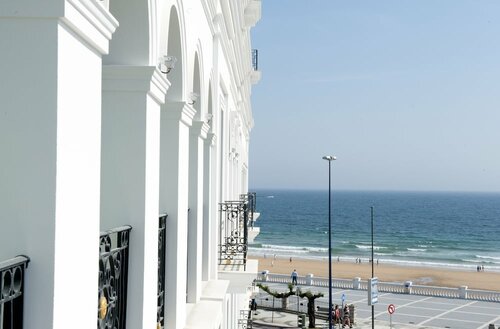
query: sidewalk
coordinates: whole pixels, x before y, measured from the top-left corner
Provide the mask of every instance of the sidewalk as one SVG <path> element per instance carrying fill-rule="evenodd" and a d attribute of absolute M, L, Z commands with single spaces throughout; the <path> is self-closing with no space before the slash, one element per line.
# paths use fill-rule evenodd
<path fill-rule="evenodd" d="M 275 312 L 264 310 L 258 310 L 253 316 L 254 324 L 258 325 L 257 328 L 297 328 L 297 315 L 283 312 Z M 427 327 L 415 325 L 393 324 L 391 327 L 389 322 L 376 320 L 375 323 L 375 328 L 380 329 L 429 329 L 434 327 Z M 361 320 L 363 321 L 356 321 L 352 328 L 361 329 L 371 329 L 371 321 Z M 328 322 L 320 319 L 316 319 L 316 328 L 328 328 Z M 306 328 L 308 328 L 308 319 L 306 315 Z M 338 325 L 335 329 L 339 329 Z"/>

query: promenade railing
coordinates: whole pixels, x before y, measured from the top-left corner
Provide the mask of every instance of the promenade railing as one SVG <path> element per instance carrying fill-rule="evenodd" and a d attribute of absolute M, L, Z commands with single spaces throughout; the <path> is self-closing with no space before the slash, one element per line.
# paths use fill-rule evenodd
<path fill-rule="evenodd" d="M 492 291 L 470 289 L 466 286 L 462 286 L 458 288 L 441 287 L 424 285 L 414 285 L 410 280 L 402 283 L 384 282 L 378 282 L 378 291 L 381 292 L 418 295 L 437 297 L 452 298 L 493 302 L 500 302 L 500 292 Z M 332 279 L 332 288 L 340 289 L 367 290 L 368 282 L 359 278 L 347 279 L 341 279 L 336 278 Z M 276 274 L 272 274 L 267 271 L 264 271 L 258 274 L 257 282 L 262 282 L 286 284 L 291 282 L 290 275 Z M 328 287 L 328 278 L 316 278 L 311 274 L 304 276 L 299 276 L 297 280 L 298 285 L 303 285 L 321 287 Z"/>

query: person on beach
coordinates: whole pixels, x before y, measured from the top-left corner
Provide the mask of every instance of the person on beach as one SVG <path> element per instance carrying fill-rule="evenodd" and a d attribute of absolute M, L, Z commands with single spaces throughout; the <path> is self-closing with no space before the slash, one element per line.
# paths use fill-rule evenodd
<path fill-rule="evenodd" d="M 292 285 L 297 285 L 297 280 L 298 274 L 295 268 L 291 275 L 292 283 Z"/>
<path fill-rule="evenodd" d="M 291 264 L 292 262 L 292 258 L 291 256 L 289 261 L 290 261 Z"/>

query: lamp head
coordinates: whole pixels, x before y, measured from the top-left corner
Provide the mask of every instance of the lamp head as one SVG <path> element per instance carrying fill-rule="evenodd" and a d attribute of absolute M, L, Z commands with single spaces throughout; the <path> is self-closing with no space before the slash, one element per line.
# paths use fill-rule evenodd
<path fill-rule="evenodd" d="M 175 67 L 175 63 L 177 62 L 177 58 L 174 56 L 164 55 L 159 59 L 159 63 L 158 67 L 162 73 L 167 74 Z"/>
<path fill-rule="evenodd" d="M 199 96 L 200 95 L 194 92 L 191 92 L 188 97 L 189 99 L 189 100 L 188 104 L 190 105 L 194 105 L 196 102 Z"/>
<path fill-rule="evenodd" d="M 328 161 L 332 161 L 338 159 L 334 156 L 330 155 L 328 156 L 324 156 L 321 158 Z"/>

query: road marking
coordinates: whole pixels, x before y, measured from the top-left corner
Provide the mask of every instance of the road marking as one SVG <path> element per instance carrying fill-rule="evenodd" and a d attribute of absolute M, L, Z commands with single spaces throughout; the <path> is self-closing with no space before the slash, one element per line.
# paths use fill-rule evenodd
<path fill-rule="evenodd" d="M 423 301 L 433 298 L 434 297 L 428 297 L 421 299 L 404 304 L 400 305 L 396 305 L 396 311 L 401 308 Z M 376 317 L 387 313 L 387 310 L 384 311 L 379 313 L 374 316 Z"/>
<path fill-rule="evenodd" d="M 445 315 L 453 312 L 462 308 L 470 306 L 476 303 L 477 303 L 477 301 L 473 301 L 473 302 L 468 303 L 457 307 L 452 309 L 430 318 L 427 320 L 419 323 L 418 325 L 422 325 L 435 319 L 441 318 L 441 317 Z"/>
<path fill-rule="evenodd" d="M 498 321 L 500 321 L 500 316 L 498 316 L 498 317 L 491 321 L 490 321 L 487 323 L 477 328 L 478 329 L 488 328 L 486 327 L 489 326 L 490 323 L 494 323 Z"/>

